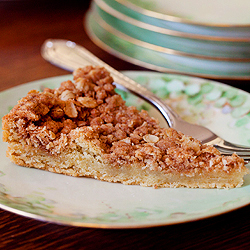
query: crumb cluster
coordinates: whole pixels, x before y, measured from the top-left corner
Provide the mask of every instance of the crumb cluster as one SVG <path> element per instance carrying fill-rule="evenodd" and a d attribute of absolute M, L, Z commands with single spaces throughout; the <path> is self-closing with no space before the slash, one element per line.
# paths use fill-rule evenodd
<path fill-rule="evenodd" d="M 28 144 L 46 151 L 50 154 L 55 155 L 65 148 L 70 142 L 76 138 L 79 133 L 84 134 L 84 139 L 91 141 L 95 141 L 101 149 L 107 160 L 115 166 L 122 164 L 141 163 L 153 170 L 168 171 L 196 171 L 200 168 L 204 168 L 212 172 L 215 166 L 229 173 L 233 168 L 237 166 L 239 161 L 244 164 L 243 160 L 234 154 L 229 157 L 225 157 L 221 156 L 218 150 L 211 146 L 207 146 L 203 145 L 197 140 L 187 136 L 170 128 L 160 128 L 157 121 L 148 115 L 146 111 L 139 111 L 134 107 L 127 107 L 124 100 L 115 91 L 113 80 L 108 71 L 103 68 L 90 66 L 78 69 L 74 73 L 74 81 L 64 81 L 58 89 L 52 89 L 46 88 L 42 93 L 34 90 L 30 91 L 26 97 L 22 98 L 19 102 L 3 120 L 3 128 L 7 129 L 10 119 L 14 119 L 17 132 Z"/>

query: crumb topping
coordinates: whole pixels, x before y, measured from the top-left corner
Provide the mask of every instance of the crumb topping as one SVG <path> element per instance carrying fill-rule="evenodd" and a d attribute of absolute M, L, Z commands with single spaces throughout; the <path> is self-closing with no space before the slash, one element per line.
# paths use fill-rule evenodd
<path fill-rule="evenodd" d="M 244 161 L 235 154 L 228 157 L 221 156 L 218 150 L 211 146 L 202 145 L 199 141 L 170 128 L 160 128 L 157 120 L 149 116 L 145 110 L 139 111 L 133 106 L 127 107 L 124 100 L 115 91 L 113 80 L 108 71 L 103 68 L 89 66 L 76 70 L 73 74 L 75 80 L 62 82 L 60 87 L 56 89 L 45 88 L 42 93 L 35 90 L 30 91 L 26 97 L 22 98 L 9 114 L 3 118 L 3 129 L 7 129 L 10 120 L 14 120 L 15 128 L 19 134 L 29 144 L 47 151 L 49 154 L 57 154 L 67 146 L 70 142 L 78 137 L 79 133 L 83 134 L 85 139 L 91 141 L 95 141 L 101 149 L 104 154 L 106 159 L 117 167 L 121 164 L 141 163 L 152 170 L 171 171 L 175 170 L 182 171 L 190 171 L 191 168 L 194 173 L 200 167 L 205 168 L 209 171 L 213 171 L 215 165 L 225 171 L 229 172 L 240 163 L 244 165 Z"/>

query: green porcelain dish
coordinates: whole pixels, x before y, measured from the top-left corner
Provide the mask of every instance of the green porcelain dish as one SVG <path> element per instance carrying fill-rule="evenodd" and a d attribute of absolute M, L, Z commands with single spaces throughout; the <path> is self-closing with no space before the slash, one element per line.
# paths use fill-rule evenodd
<path fill-rule="evenodd" d="M 242 27 L 250 27 L 250 18 L 248 15 L 250 7 L 250 2 L 243 0 L 210 0 L 209 3 L 205 0 L 188 0 L 190 1 L 182 0 L 148 0 L 144 1 L 138 0 L 117 0 L 117 2 L 120 2 L 127 6 L 129 5 L 143 12 L 159 17 L 166 19 L 173 20 L 177 21 L 181 23 L 189 23 L 198 24 L 206 26 L 216 26 L 223 27 L 227 26 Z"/>
<path fill-rule="evenodd" d="M 148 44 L 142 44 L 138 45 L 137 41 L 115 29 L 104 21 L 95 11 L 91 10 L 86 17 L 85 24 L 86 30 L 91 39 L 99 46 L 105 50 L 129 62 L 148 68 L 163 72 L 171 72 L 201 76 L 209 78 L 224 79 L 250 79 L 250 62 L 209 60 L 201 58 L 197 58 L 175 54 L 167 53 L 161 50 L 152 49 L 148 47 Z"/>
<path fill-rule="evenodd" d="M 147 43 L 156 45 L 164 48 L 159 48 L 161 49 L 166 48 L 174 50 L 173 53 L 180 53 L 182 52 L 190 54 L 190 56 L 199 56 L 205 58 L 207 57 L 214 60 L 223 60 L 234 61 L 232 60 L 242 61 L 247 59 L 250 60 L 250 42 L 220 41 L 213 41 L 205 39 L 196 39 L 189 37 L 184 37 L 176 35 L 173 35 L 163 29 L 157 29 L 133 18 L 123 15 L 108 5 L 99 0 L 96 5 L 92 4 L 93 12 L 97 12 L 104 21 L 117 30 L 131 37 Z"/>
<path fill-rule="evenodd" d="M 213 39 L 241 41 L 250 40 L 250 19 L 248 14 L 249 10 L 249 2 L 244 0 L 237 1 L 233 0 L 213 0 L 208 2 L 205 0 L 192 0 L 188 1 L 184 0 L 149 0 L 145 1 L 135 0 L 101 0 L 126 15 L 150 24 L 170 30 L 181 32 L 183 35 L 190 34 L 197 38 L 207 36 Z"/>

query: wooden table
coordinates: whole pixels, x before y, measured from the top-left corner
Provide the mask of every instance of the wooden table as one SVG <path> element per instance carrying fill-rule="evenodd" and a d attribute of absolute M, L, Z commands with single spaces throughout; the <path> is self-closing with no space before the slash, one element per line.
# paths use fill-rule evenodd
<path fill-rule="evenodd" d="M 155 228 L 124 230 L 110 230 L 72 227 L 37 221 L 8 212 L 0 209 L 0 249 L 250 249 L 250 213 L 248 206 L 226 214 L 190 223 Z M 0 1 L 0 91 L 23 83 L 47 77 L 62 75 L 69 73 L 44 61 L 40 55 L 40 48 L 44 40 L 48 38 L 56 38 L 69 39 L 81 44 L 112 66 L 119 70 L 141 70 L 142 68 L 132 65 L 110 55 L 99 48 L 90 41 L 83 29 L 83 17 L 88 7 L 89 1 L 42 1 Z M 237 87 L 250 91 L 250 81 L 222 81 Z"/>

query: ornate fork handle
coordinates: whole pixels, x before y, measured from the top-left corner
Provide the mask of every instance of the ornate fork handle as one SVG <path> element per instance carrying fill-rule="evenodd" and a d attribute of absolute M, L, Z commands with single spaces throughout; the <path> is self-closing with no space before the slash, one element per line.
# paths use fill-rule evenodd
<path fill-rule="evenodd" d="M 149 102 L 157 108 L 162 114 L 168 123 L 169 127 L 172 127 L 175 121 L 177 115 L 156 96 L 149 91 L 141 85 L 137 83 L 131 79 L 122 74 L 95 56 L 89 51 L 73 42 L 69 41 L 61 40 L 49 39 L 45 41 L 45 42 L 42 48 L 42 53 L 43 57 L 50 61 L 53 57 L 53 64 L 58 65 L 61 67 L 62 63 L 66 66 L 67 64 L 67 69 L 72 71 L 81 66 L 92 65 L 105 67 L 111 74 L 118 88 L 128 91 L 141 98 Z M 64 56 L 68 54 L 68 59 Z"/>

